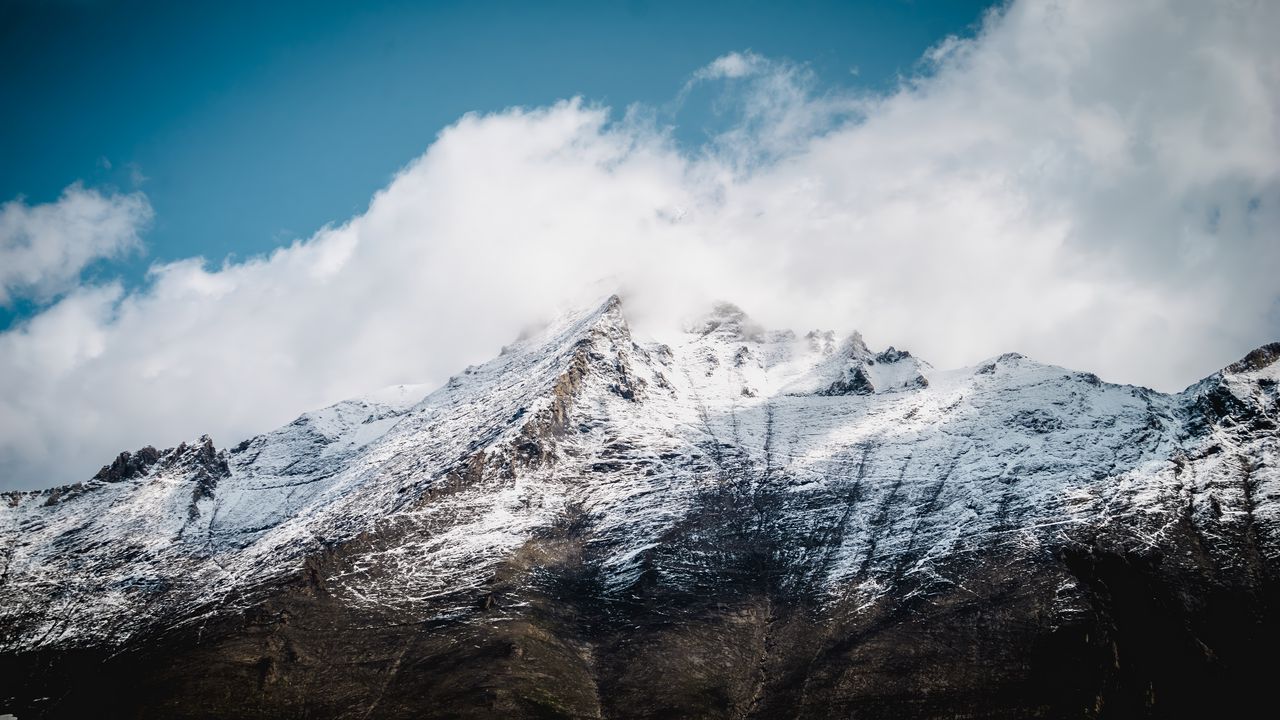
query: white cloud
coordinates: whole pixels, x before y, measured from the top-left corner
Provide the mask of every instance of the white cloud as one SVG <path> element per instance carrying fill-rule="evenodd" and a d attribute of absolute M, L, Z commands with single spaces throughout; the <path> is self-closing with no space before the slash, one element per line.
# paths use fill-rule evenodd
<path fill-rule="evenodd" d="M 715 61 L 698 79 L 733 78 L 738 125 L 693 155 L 681 151 L 637 111 L 611 123 L 607 110 L 577 101 L 461 119 L 374 197 L 366 213 L 264 257 L 211 267 L 197 259 L 155 267 L 148 288 L 128 293 L 115 286 L 77 288 L 25 325 L 0 335 L 0 484 L 31 487 L 82 479 L 122 448 L 173 443 L 207 431 L 223 446 L 286 421 L 300 411 L 396 382 L 439 382 L 465 365 L 486 359 L 538 315 L 611 285 L 621 286 L 642 329 L 663 332 L 674 318 L 716 297 L 734 300 L 772 326 L 860 328 L 872 343 L 906 346 L 939 366 L 959 366 L 1011 349 L 1125 382 L 1176 389 L 1280 334 L 1280 241 L 1280 57 L 1266 30 L 1280 25 L 1280 4 L 1145 2 L 1018 2 L 989 19 L 975 38 L 947 40 L 927 56 L 929 72 L 885 97 L 859 97 L 820 89 L 805 68 L 748 55 Z"/>
<path fill-rule="evenodd" d="M 811 141 L 821 134 L 863 117 L 874 104 L 874 99 L 843 92 L 819 92 L 817 77 L 807 66 L 789 62 L 772 61 L 758 54 L 733 52 L 722 56 L 696 71 L 678 94 L 676 106 L 684 105 L 695 86 L 720 80 L 737 81 L 728 83 L 713 105 L 719 114 L 732 118 L 734 122 L 711 141 L 710 148 L 718 162 L 731 170 L 743 172 L 753 165 L 769 163 Z"/>
<path fill-rule="evenodd" d="M 696 72 L 693 77 L 697 80 L 736 79 L 756 74 L 767 68 L 769 64 L 762 56 L 749 52 L 730 52 L 716 59 Z"/>
<path fill-rule="evenodd" d="M 20 198 L 0 205 L 0 305 L 8 304 L 16 296 L 30 296 L 38 300 L 47 300 L 75 286 L 83 269 L 97 259 L 116 256 L 139 246 L 139 233 L 151 220 L 152 210 L 145 196 L 138 194 L 107 194 L 85 188 L 78 183 L 67 187 L 57 201 L 31 206 Z"/>

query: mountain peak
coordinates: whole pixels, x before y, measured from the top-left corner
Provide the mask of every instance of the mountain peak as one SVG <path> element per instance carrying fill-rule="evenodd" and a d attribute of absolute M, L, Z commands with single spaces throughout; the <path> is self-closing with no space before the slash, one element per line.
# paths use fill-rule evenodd
<path fill-rule="evenodd" d="M 723 301 L 718 301 L 713 305 L 711 310 L 687 327 L 687 332 L 703 336 L 715 334 L 730 338 L 759 342 L 763 337 L 764 328 L 752 319 L 737 305 Z"/>
<path fill-rule="evenodd" d="M 806 382 L 796 387 L 814 385 L 811 391 L 819 395 L 863 395 L 928 388 L 929 382 L 924 372 L 929 366 L 915 358 L 907 351 L 890 347 L 878 353 L 871 350 L 860 333 L 855 331 L 845 338 L 838 350 L 817 366 Z"/>
<path fill-rule="evenodd" d="M 1271 366 L 1280 361 L 1280 342 L 1272 342 L 1259 347 L 1245 355 L 1242 359 L 1225 367 L 1224 372 L 1230 374 L 1242 374 L 1260 371 Z"/>

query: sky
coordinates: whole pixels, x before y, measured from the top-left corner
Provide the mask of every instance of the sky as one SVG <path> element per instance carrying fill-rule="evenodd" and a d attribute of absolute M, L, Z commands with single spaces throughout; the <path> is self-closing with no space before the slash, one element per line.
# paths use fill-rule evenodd
<path fill-rule="evenodd" d="M 440 383 L 551 312 L 617 289 L 638 331 L 660 337 L 716 299 L 732 300 L 770 327 L 860 329 L 872 345 L 905 347 L 939 367 L 960 367 L 1011 350 L 1117 381 L 1176 391 L 1280 335 L 1280 56 L 1271 37 L 1280 25 L 1280 4 L 1265 2 L 1017 0 L 989 8 L 981 3 L 561 3 L 535 8 L 526 4 L 147 4 L 86 1 L 0 4 L 0 245 L 0 489 L 45 487 L 85 479 L 122 449 L 173 445 L 209 432 L 221 447 L 287 422 L 300 412 L 396 383 Z"/>
<path fill-rule="evenodd" d="M 373 193 L 430 145 L 438 132 L 467 113 L 542 106 L 577 95 L 621 110 L 634 103 L 668 106 L 690 73 L 729 50 L 746 50 L 805 63 L 829 84 L 886 88 L 911 69 L 931 43 L 979 22 L 985 3 L 962 0 L 910 2 L 520 2 L 114 2 L 102 1 L 0 2 L 0 93 L 17 112 L 0 112 L 0 202 L 22 196 L 31 204 L 54 201 L 76 179 L 91 187 L 143 192 L 154 210 L 144 243 L 105 270 L 137 284 L 151 264 L 200 255 L 214 262 L 262 253 L 364 211 Z M 717 119 L 704 103 L 688 102 L 678 114 L 680 140 L 695 145 L 716 131 Z M 20 299 L 0 307 L 0 328 L 8 327 L 40 308 Z"/>

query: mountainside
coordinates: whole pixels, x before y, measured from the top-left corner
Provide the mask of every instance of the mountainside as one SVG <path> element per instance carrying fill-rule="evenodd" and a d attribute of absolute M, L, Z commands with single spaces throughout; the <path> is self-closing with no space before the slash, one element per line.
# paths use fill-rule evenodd
<path fill-rule="evenodd" d="M 902 350 L 871 351 L 858 336 L 767 331 L 731 305 L 719 306 L 672 346 L 635 341 L 613 297 L 595 310 L 566 316 L 435 390 L 407 385 L 303 415 L 285 427 L 221 450 L 208 437 L 171 449 L 124 453 L 83 485 L 0 495 L 0 711 L 27 717 L 286 717 L 861 718 L 1216 717 L 1267 699 L 1280 609 L 1280 344 L 1269 345 L 1176 395 L 1117 385 L 1010 353 L 969 369 L 940 371 Z"/>

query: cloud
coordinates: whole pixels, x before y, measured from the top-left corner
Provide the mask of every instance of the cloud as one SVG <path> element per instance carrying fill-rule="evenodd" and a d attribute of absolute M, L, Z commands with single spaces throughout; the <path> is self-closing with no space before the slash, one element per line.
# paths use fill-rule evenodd
<path fill-rule="evenodd" d="M 973 37 L 946 39 L 922 59 L 921 72 L 890 93 L 871 97 L 822 87 L 805 67 L 743 54 L 726 56 L 693 75 L 700 82 L 723 82 L 736 123 L 704 148 L 685 151 L 643 110 L 621 116 L 583 100 L 460 119 L 373 198 L 366 212 L 263 257 L 218 265 L 195 259 L 155 266 L 143 289 L 88 285 L 73 289 L 27 323 L 0 335 L 0 483 L 30 487 L 82 479 L 122 448 L 178 442 L 208 431 L 224 446 L 287 421 L 300 411 L 398 382 L 440 382 L 467 364 L 487 359 L 529 323 L 563 305 L 621 287 L 640 332 L 665 333 L 692 310 L 719 297 L 734 300 L 771 327 L 861 329 L 872 344 L 904 346 L 941 367 L 965 365 L 1011 349 L 1108 378 L 1176 390 L 1279 335 L 1280 57 L 1266 30 L 1280 24 L 1277 4 L 1144 2 L 1016 2 L 989 16 Z"/>
<path fill-rule="evenodd" d="M 735 79 L 757 74 L 768 68 L 769 64 L 766 59 L 754 53 L 749 52 L 730 52 L 716 59 L 709 64 L 694 73 L 694 80 L 700 80 Z"/>
<path fill-rule="evenodd" d="M 83 269 L 97 259 L 114 257 L 140 246 L 139 234 L 151 222 L 152 210 L 145 196 L 138 194 L 106 194 L 85 188 L 78 183 L 67 187 L 57 201 L 31 206 L 20 198 L 0 205 L 0 305 L 6 305 L 16 297 L 27 296 L 43 302 L 75 286 Z"/>
<path fill-rule="evenodd" d="M 674 106 L 685 105 L 695 87 L 726 80 L 712 107 L 717 114 L 732 121 L 707 144 L 717 162 L 741 174 L 754 165 L 769 163 L 826 132 L 863 118 L 874 103 L 874 99 L 847 92 L 822 92 L 817 76 L 805 65 L 784 61 L 775 61 L 751 52 L 730 52 L 695 71 L 678 95 Z"/>

